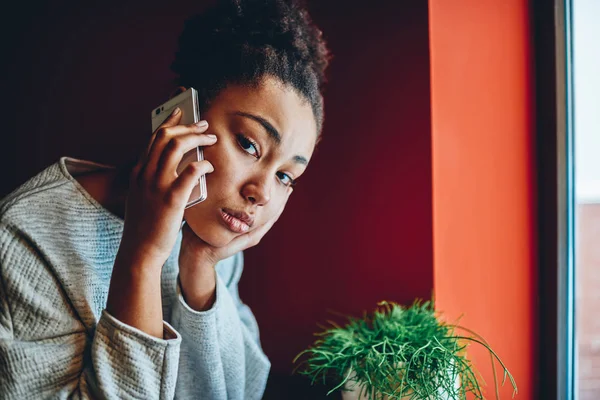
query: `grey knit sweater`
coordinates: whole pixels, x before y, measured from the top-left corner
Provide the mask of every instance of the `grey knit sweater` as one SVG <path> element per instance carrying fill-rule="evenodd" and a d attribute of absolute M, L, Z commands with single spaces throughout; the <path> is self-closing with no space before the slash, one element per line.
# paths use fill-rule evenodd
<path fill-rule="evenodd" d="M 123 230 L 123 221 L 96 202 L 72 176 L 107 166 L 64 157 L 0 201 L 0 399 L 76 398 L 139 399 L 259 399 L 264 392 L 270 364 L 260 347 L 257 323 L 249 308 L 239 300 L 237 285 L 242 272 L 243 256 L 241 252 L 217 264 L 216 304 L 208 311 L 196 312 L 184 302 L 177 283 L 178 267 L 177 263 L 182 234 L 162 271 L 162 295 L 164 322 L 164 339 L 155 338 L 117 320 L 105 311 L 110 278 Z"/>

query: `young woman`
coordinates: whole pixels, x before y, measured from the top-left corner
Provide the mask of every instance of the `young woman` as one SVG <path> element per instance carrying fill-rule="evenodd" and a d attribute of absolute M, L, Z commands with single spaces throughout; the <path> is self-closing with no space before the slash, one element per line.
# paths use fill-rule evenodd
<path fill-rule="evenodd" d="M 130 398 L 261 399 L 271 365 L 260 347 L 257 324 L 249 308 L 240 301 L 237 286 L 242 270 L 244 249 L 256 245 L 281 214 L 298 178 L 305 172 L 320 134 L 323 118 L 322 84 L 329 55 L 319 32 L 302 8 L 285 0 L 223 0 L 208 11 L 186 22 L 172 68 L 178 75 L 174 95 L 192 86 L 198 90 L 204 121 L 193 125 L 180 125 L 181 112 L 175 111 L 154 134 L 135 165 L 127 170 L 64 157 L 3 199 L 0 205 L 0 398 Z M 207 174 L 208 200 L 185 210 L 185 203 L 200 175 Z M 191 164 L 179 175 L 175 172 L 184 152 L 203 145 L 206 161 Z"/>

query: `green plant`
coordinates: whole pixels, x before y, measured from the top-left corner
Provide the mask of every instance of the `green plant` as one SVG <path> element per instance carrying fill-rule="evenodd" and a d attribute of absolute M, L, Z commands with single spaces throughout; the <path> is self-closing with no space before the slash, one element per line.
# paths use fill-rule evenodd
<path fill-rule="evenodd" d="M 365 313 L 363 318 L 348 317 L 348 323 L 343 327 L 329 321 L 332 326 L 317 334 L 318 338 L 313 345 L 296 356 L 294 363 L 303 360 L 296 368 L 301 374 L 311 377 L 311 383 L 321 378 L 324 384 L 334 384 L 328 395 L 339 389 L 345 390 L 345 385 L 353 383 L 360 388 L 360 397 L 364 394 L 371 400 L 409 398 L 414 400 L 447 399 L 465 399 L 468 392 L 478 399 L 484 398 L 475 368 L 466 356 L 466 348 L 469 343 L 481 344 L 489 351 L 493 369 L 496 398 L 499 398 L 495 361 L 501 365 L 504 373 L 502 385 L 509 379 L 513 387 L 513 396 L 518 392 L 514 379 L 504 364 L 483 338 L 472 331 L 457 325 L 451 325 L 442 321 L 435 312 L 433 302 L 416 301 L 412 306 L 406 307 L 390 302 L 381 302 L 372 314 Z M 467 336 L 456 334 L 457 330 L 467 332 Z"/>

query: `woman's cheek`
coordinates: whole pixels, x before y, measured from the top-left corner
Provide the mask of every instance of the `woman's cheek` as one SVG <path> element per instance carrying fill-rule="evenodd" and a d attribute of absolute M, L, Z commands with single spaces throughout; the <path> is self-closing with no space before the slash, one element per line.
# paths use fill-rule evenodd
<path fill-rule="evenodd" d="M 233 181 L 236 162 L 235 158 L 231 154 L 232 149 L 228 149 L 226 144 L 221 144 L 221 148 L 211 148 L 205 152 L 205 158 L 214 166 L 214 171 L 208 175 L 212 186 L 229 185 L 236 183 Z"/>
<path fill-rule="evenodd" d="M 286 206 L 287 198 L 288 197 L 278 196 L 278 201 L 276 202 L 272 202 L 272 204 L 270 204 L 269 215 L 268 220 L 272 219 L 281 208 Z"/>

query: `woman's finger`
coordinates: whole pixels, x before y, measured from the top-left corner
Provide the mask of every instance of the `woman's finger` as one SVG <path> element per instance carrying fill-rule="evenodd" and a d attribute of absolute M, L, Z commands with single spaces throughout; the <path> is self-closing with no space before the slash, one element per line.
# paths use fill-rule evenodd
<path fill-rule="evenodd" d="M 173 137 L 166 145 L 163 150 L 156 168 L 155 178 L 160 187 L 165 187 L 170 186 L 177 177 L 177 169 L 183 158 L 186 153 L 199 147 L 206 147 L 214 144 L 217 140 L 216 135 L 209 135 L 194 133 L 190 133 Z M 192 161 L 199 161 L 195 159 Z"/>
<path fill-rule="evenodd" d="M 144 165 L 149 155 L 157 135 L 160 130 L 165 128 L 177 126 L 180 121 L 182 116 L 181 109 L 178 107 L 176 107 L 171 114 L 153 133 L 150 139 L 145 152 L 142 158 L 142 165 Z"/>
<path fill-rule="evenodd" d="M 201 176 L 213 172 L 214 168 L 210 162 L 206 160 L 204 160 L 197 162 L 192 162 L 186 167 L 175 181 L 170 191 L 170 195 L 172 196 L 172 201 L 180 204 L 179 200 L 186 204 L 191 194 L 193 189 L 199 182 Z"/>
<path fill-rule="evenodd" d="M 172 127 L 177 125 L 181 119 L 182 114 L 180 108 L 176 107 L 171 114 L 153 133 L 145 149 L 140 156 L 136 165 L 132 170 L 131 179 L 138 180 L 145 172 L 148 159 L 154 145 L 157 135 L 161 132 L 166 128 Z"/>
<path fill-rule="evenodd" d="M 166 147 L 173 138 L 191 133 L 196 134 L 200 134 L 205 132 L 208 126 L 205 120 L 198 123 L 187 125 L 179 125 L 165 128 L 160 130 L 157 134 L 149 154 L 145 167 L 145 178 L 150 180 L 154 179 L 157 172 L 158 163 Z"/>
<path fill-rule="evenodd" d="M 187 133 L 194 132 L 205 132 L 208 128 L 208 122 L 204 120 L 195 123 L 184 125 L 180 124 L 173 126 L 164 127 L 165 130 L 168 131 L 169 135 L 174 136 Z"/>

